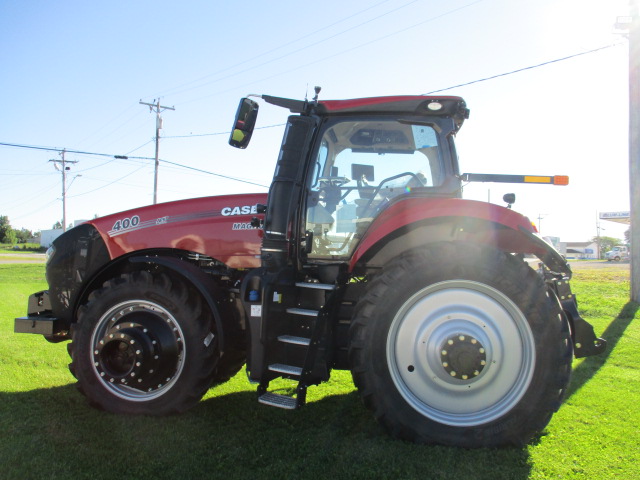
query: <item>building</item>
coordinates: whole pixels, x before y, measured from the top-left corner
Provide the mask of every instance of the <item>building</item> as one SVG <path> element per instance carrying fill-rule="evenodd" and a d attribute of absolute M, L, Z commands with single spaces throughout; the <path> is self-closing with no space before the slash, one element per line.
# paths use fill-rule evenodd
<path fill-rule="evenodd" d="M 568 259 L 598 259 L 598 247 L 596 242 L 586 241 L 588 242 L 559 242 L 559 252 Z"/>
<path fill-rule="evenodd" d="M 41 230 L 40 243 L 41 247 L 49 248 L 54 240 L 63 233 L 63 229 L 59 229 Z M 77 226 L 87 221 L 85 220 L 75 220 L 72 224 L 72 226 Z"/>

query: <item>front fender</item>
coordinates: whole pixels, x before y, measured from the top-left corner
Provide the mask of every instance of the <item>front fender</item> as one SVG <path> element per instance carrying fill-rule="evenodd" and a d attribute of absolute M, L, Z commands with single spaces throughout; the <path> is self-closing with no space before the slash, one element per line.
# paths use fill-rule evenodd
<path fill-rule="evenodd" d="M 163 269 L 168 271 L 182 279 L 194 287 L 205 301 L 213 315 L 218 336 L 218 343 L 220 346 L 220 356 L 224 353 L 225 344 L 224 333 L 225 330 L 224 325 L 223 312 L 221 312 L 223 296 L 215 282 L 204 272 L 195 266 L 178 258 L 151 256 L 141 256 L 127 258 L 130 263 L 136 265 L 145 265 L 149 267 L 159 266 Z"/>

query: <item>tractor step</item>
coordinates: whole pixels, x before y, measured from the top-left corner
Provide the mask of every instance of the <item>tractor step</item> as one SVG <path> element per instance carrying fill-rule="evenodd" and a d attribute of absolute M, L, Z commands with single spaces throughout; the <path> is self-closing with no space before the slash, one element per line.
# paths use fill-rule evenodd
<path fill-rule="evenodd" d="M 259 396 L 258 401 L 263 404 L 279 408 L 287 409 L 292 410 L 297 408 L 298 402 L 296 398 L 278 394 L 270 392 L 267 392 Z"/>
<path fill-rule="evenodd" d="M 268 367 L 270 371 L 281 373 L 286 375 L 301 376 L 303 369 L 300 367 L 293 366 L 282 364 L 272 364 Z"/>
<path fill-rule="evenodd" d="M 310 345 L 310 339 L 308 338 L 301 337 L 290 335 L 282 335 L 277 337 L 280 342 L 291 344 L 306 346 Z"/>
<path fill-rule="evenodd" d="M 300 308 L 288 308 L 287 307 L 286 312 L 291 314 L 298 315 L 306 316 L 317 317 L 319 313 L 317 310 L 304 309 Z"/>
<path fill-rule="evenodd" d="M 295 286 L 302 288 L 316 289 L 323 290 L 332 291 L 330 290 L 335 290 L 336 286 L 333 284 L 312 283 L 310 282 L 296 282 Z"/>

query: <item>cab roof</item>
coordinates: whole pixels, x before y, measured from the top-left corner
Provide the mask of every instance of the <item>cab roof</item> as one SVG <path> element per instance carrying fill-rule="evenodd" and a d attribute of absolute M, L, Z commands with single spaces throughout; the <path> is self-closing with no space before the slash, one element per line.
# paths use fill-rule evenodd
<path fill-rule="evenodd" d="M 356 114 L 405 114 L 425 116 L 448 116 L 454 119 L 458 129 L 469 116 L 469 111 L 464 100 L 460 97 L 454 96 L 425 96 L 421 95 L 405 96 L 393 96 L 373 97 L 339 100 L 324 100 L 316 102 L 311 102 L 304 100 L 296 100 L 265 95 L 260 96 L 268 103 L 289 109 L 292 113 L 307 114 L 315 114 L 321 116 Z"/>

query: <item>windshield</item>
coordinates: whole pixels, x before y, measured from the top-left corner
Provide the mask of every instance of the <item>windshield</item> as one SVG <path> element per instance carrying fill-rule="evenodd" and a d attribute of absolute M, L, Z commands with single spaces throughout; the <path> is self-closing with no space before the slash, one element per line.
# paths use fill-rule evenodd
<path fill-rule="evenodd" d="M 444 178 L 437 134 L 433 127 L 390 120 L 350 120 L 336 123 L 327 128 L 322 137 L 311 179 L 311 189 L 308 200 L 306 230 L 313 232 L 313 246 L 310 257 L 329 257 L 350 255 L 358 240 L 376 215 L 395 197 L 407 194 L 414 190 L 440 186 Z"/>

